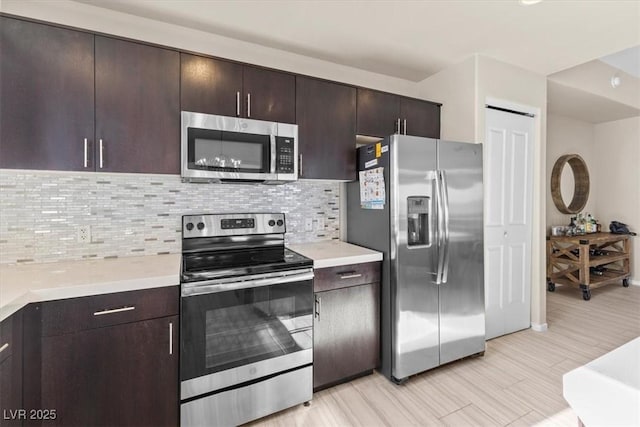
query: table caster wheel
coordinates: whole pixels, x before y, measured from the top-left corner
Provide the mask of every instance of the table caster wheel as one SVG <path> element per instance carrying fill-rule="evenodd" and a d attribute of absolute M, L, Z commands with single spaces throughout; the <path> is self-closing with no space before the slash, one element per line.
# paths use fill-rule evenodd
<path fill-rule="evenodd" d="M 548 281 L 547 284 L 547 288 L 549 292 L 554 292 L 556 288 L 554 283 L 550 281 Z"/>
<path fill-rule="evenodd" d="M 311 402 L 309 401 L 305 401 L 303 405 L 306 407 L 309 407 L 311 404 Z"/>
<path fill-rule="evenodd" d="M 583 290 L 582 293 L 583 298 L 585 301 L 589 301 L 591 298 L 591 294 L 590 290 Z"/>
<path fill-rule="evenodd" d="M 623 279 L 622 283 L 623 287 L 629 287 L 629 280 L 630 279 L 626 278 L 624 279 Z"/>

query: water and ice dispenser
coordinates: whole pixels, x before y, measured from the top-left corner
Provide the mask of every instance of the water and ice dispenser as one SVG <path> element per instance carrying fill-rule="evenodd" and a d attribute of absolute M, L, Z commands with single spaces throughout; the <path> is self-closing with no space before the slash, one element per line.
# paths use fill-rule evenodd
<path fill-rule="evenodd" d="M 429 217 L 430 217 L 431 198 L 428 196 L 411 196 L 407 198 L 407 220 L 408 224 L 407 231 L 407 244 L 409 247 L 414 246 L 429 246 L 431 243 L 431 234 Z"/>

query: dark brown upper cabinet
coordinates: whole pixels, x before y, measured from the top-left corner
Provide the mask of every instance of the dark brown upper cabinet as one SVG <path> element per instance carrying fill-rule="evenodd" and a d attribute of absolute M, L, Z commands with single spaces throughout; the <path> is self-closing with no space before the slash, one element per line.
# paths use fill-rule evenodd
<path fill-rule="evenodd" d="M 288 123 L 295 123 L 295 75 L 221 60 L 182 53 L 181 58 L 181 110 L 188 111 Z"/>
<path fill-rule="evenodd" d="M 0 105 L 0 168 L 179 174 L 180 133 L 179 98 L 179 54 L 174 51 L 11 18 L 0 17 L 0 56 L 2 101 Z"/>
<path fill-rule="evenodd" d="M 242 111 L 242 76 L 243 66 L 236 63 L 188 54 L 181 53 L 181 110 L 195 112 L 228 116 L 240 116 Z"/>
<path fill-rule="evenodd" d="M 354 180 L 356 168 L 355 136 L 356 124 L 356 89 L 349 86 L 307 77 L 297 76 L 296 81 L 296 114 L 298 125 L 299 152 L 301 157 L 299 168 L 300 178 L 308 178 L 344 180 Z"/>
<path fill-rule="evenodd" d="M 92 34 L 44 25 L 6 17 L 0 17 L 0 161 L 0 168 L 29 169 L 51 169 L 79 171 L 93 168 L 92 144 L 94 136 L 94 38 Z"/>
<path fill-rule="evenodd" d="M 409 98 L 402 97 L 400 105 L 400 116 L 402 119 L 401 125 L 402 125 L 401 133 L 408 135 L 419 136 L 433 138 L 440 138 L 440 105 L 435 103 Z"/>
<path fill-rule="evenodd" d="M 439 104 L 368 89 L 358 88 L 357 134 L 378 137 L 383 137 L 393 134 L 401 134 L 435 138 L 439 138 L 440 132 L 440 108 Z"/>
<path fill-rule="evenodd" d="M 96 158 L 96 170 L 108 172 L 166 173 L 176 174 L 180 173 L 180 86 L 180 61 L 179 52 L 101 36 L 95 36 L 95 106 L 96 128 L 95 132 Z"/>
<path fill-rule="evenodd" d="M 400 108 L 400 96 L 368 89 L 358 88 L 357 93 L 357 134 L 370 136 L 383 137 L 399 132 Z"/>

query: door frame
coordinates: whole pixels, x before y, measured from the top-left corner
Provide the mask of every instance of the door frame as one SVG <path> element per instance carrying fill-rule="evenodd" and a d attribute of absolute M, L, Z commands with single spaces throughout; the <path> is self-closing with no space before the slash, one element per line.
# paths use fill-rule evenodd
<path fill-rule="evenodd" d="M 534 123 L 534 130 L 533 139 L 535 146 L 531 165 L 533 172 L 533 205 L 537 206 L 538 216 L 534 210 L 532 217 L 531 254 L 531 327 L 534 331 L 541 332 L 548 330 L 546 320 L 546 289 L 544 283 L 546 263 L 545 248 L 545 232 L 546 222 L 544 213 L 546 208 L 544 204 L 545 172 L 544 162 L 545 154 L 545 143 L 543 124 L 543 114 L 540 108 L 503 99 L 487 96 L 483 105 L 483 112 L 489 106 L 500 108 L 533 115 Z M 541 313 L 543 322 L 533 322 L 535 312 Z M 486 130 L 487 119 L 484 114 L 484 126 Z M 542 176 L 537 175 L 542 172 Z"/>

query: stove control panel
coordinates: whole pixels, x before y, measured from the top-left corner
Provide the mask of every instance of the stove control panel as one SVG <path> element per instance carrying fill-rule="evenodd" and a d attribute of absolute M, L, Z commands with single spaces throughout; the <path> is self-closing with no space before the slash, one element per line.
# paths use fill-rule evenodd
<path fill-rule="evenodd" d="M 189 238 L 206 237 L 217 237 L 239 235 L 274 234 L 283 234 L 286 232 L 285 217 L 285 213 L 262 213 L 248 214 L 245 213 L 241 214 L 217 214 L 195 215 L 185 215 L 182 219 L 182 231 L 183 239 Z"/>

